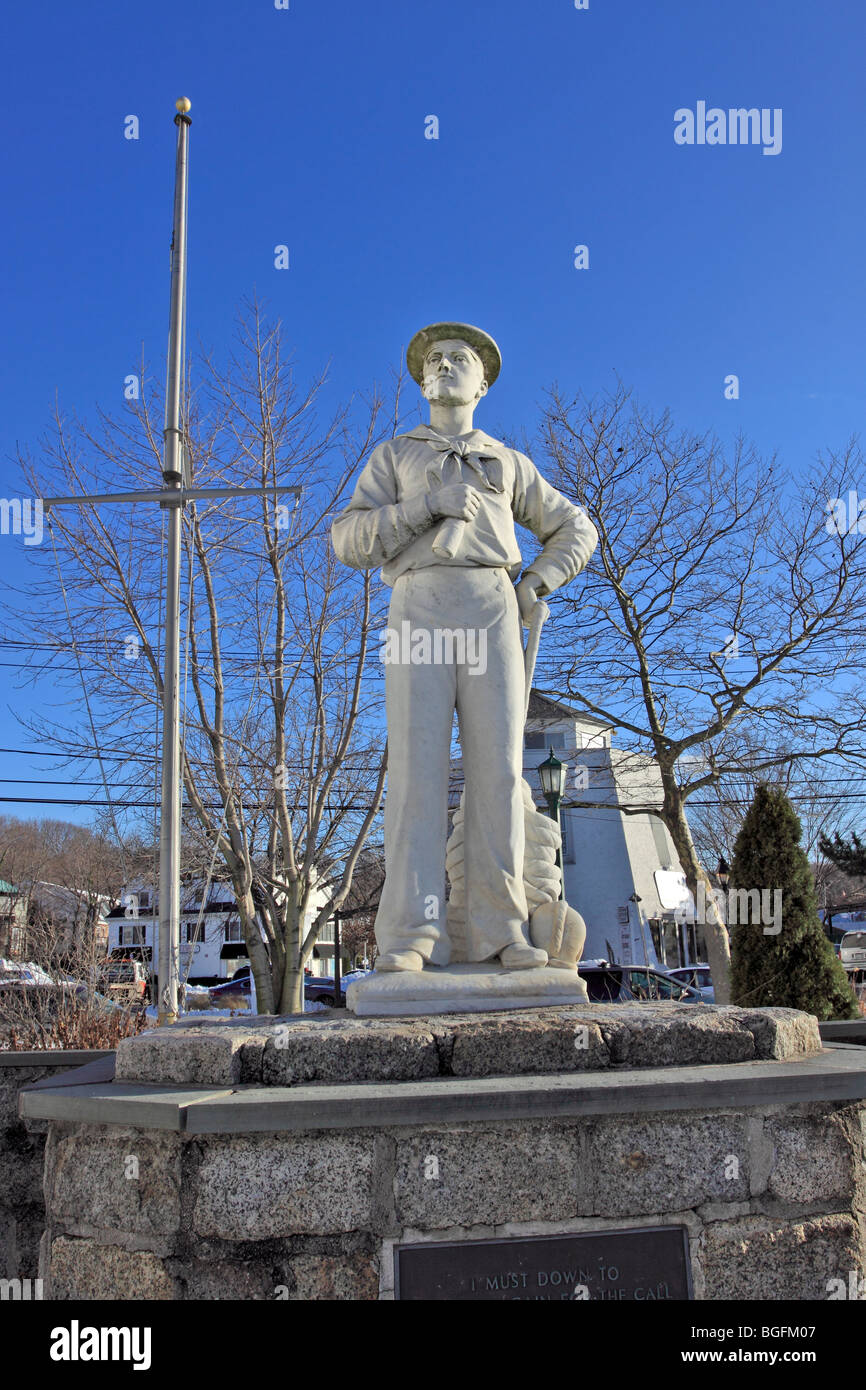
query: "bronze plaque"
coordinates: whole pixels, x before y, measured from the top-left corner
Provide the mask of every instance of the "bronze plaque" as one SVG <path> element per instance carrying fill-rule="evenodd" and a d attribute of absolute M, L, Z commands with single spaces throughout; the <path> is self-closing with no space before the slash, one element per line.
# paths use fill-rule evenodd
<path fill-rule="evenodd" d="M 641 1302 L 688 1300 L 692 1297 L 686 1227 L 670 1226 L 512 1239 L 402 1245 L 395 1248 L 395 1298 L 402 1300 L 636 1301 Z"/>

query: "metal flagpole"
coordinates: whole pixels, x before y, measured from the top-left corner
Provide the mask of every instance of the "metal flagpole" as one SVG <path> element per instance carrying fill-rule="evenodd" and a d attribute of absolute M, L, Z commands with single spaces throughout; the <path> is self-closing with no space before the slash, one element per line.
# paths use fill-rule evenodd
<path fill-rule="evenodd" d="M 168 510 L 164 677 L 159 890 L 158 1017 L 159 1026 L 176 1021 L 178 1005 L 180 886 L 180 707 L 179 703 L 180 581 L 184 468 L 182 438 L 182 383 L 184 360 L 183 321 L 187 260 L 187 206 L 189 115 L 191 103 L 184 97 L 176 103 L 177 140 L 171 268 L 170 312 L 164 442 L 163 479 L 166 489 L 178 492 L 178 499 L 159 504 Z"/>
<path fill-rule="evenodd" d="M 180 584 L 183 508 L 187 500 L 292 495 L 299 498 L 303 488 L 278 484 L 266 488 L 189 487 L 189 468 L 184 456 L 182 431 L 185 299 L 186 295 L 188 146 L 191 102 L 185 97 L 176 102 L 177 135 L 171 273 L 170 310 L 162 488 L 158 490 L 85 495 L 41 499 L 46 515 L 52 507 L 129 503 L 155 503 L 169 511 L 167 558 L 160 847 L 158 967 L 158 1024 L 174 1022 L 178 1013 L 181 810 L 179 652 L 180 648 Z"/>

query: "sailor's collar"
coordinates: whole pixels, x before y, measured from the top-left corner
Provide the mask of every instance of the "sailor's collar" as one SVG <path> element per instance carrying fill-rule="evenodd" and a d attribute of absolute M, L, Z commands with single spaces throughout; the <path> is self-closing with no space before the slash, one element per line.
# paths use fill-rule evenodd
<path fill-rule="evenodd" d="M 480 429 L 473 429 L 468 435 L 460 437 L 461 441 L 474 453 L 504 450 L 507 446 L 496 440 Z M 427 425 L 420 425 L 403 437 L 423 441 L 438 440 L 449 437 L 443 435 L 438 431 Z"/>

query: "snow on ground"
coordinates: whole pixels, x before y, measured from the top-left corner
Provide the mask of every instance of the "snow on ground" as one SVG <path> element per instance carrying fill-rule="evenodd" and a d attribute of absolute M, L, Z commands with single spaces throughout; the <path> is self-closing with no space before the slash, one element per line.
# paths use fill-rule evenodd
<path fill-rule="evenodd" d="M 205 1010 L 195 1010 L 188 1013 L 182 1013 L 179 1017 L 179 1021 L 197 1020 L 205 1018 L 235 1018 L 242 1021 L 251 1016 L 249 1010 L 238 1010 L 213 1008 Z M 304 1006 L 304 1013 L 312 1013 L 331 1012 L 329 1006 L 317 1001 L 307 1000 Z M 149 1005 L 146 1010 L 146 1017 L 155 1024 L 158 1016 L 158 1011 L 156 1005 Z"/>
<path fill-rule="evenodd" d="M 13 980 L 18 980 L 23 983 L 37 985 L 51 985 L 69 982 L 69 977 L 62 974 L 53 977 L 35 963 L 14 961 L 0 957 L 0 979 Z"/>

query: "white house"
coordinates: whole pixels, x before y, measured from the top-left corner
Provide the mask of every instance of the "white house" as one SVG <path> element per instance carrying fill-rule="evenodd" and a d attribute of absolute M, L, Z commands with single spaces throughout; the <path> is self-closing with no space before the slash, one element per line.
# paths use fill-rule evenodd
<path fill-rule="evenodd" d="M 525 731 L 524 774 L 540 807 L 546 809 L 536 768 L 551 752 L 568 766 L 561 812 L 565 898 L 582 914 L 588 928 L 584 958 L 674 966 L 701 960 L 694 925 L 684 926 L 676 908 L 691 900 L 670 834 L 660 818 L 648 811 L 626 814 L 625 807 L 661 805 L 662 795 L 659 767 L 650 757 L 611 746 L 611 728 L 603 721 L 551 700 L 533 689 Z"/>
<path fill-rule="evenodd" d="M 191 983 L 211 984 L 230 978 L 240 966 L 249 963 L 239 914 L 231 884 L 227 882 L 211 881 L 205 902 L 203 879 L 181 885 L 180 940 L 180 978 Z M 122 895 L 122 901 L 108 916 L 109 934 L 108 951 L 121 947 L 138 947 L 153 970 L 158 970 L 159 921 L 158 894 L 150 883 L 131 886 Z M 308 930 L 323 900 L 322 895 L 314 889 L 304 923 L 304 931 Z"/>
<path fill-rule="evenodd" d="M 213 983 L 230 977 L 240 960 L 247 958 L 239 917 L 230 883 L 212 882 L 203 904 L 204 881 L 181 884 L 180 937 L 179 945 L 181 978 L 190 982 Z M 151 883 L 130 885 L 121 896 L 121 902 L 109 915 L 109 952 L 119 947 L 138 947 L 154 971 L 158 970 L 159 924 L 158 894 Z"/>

